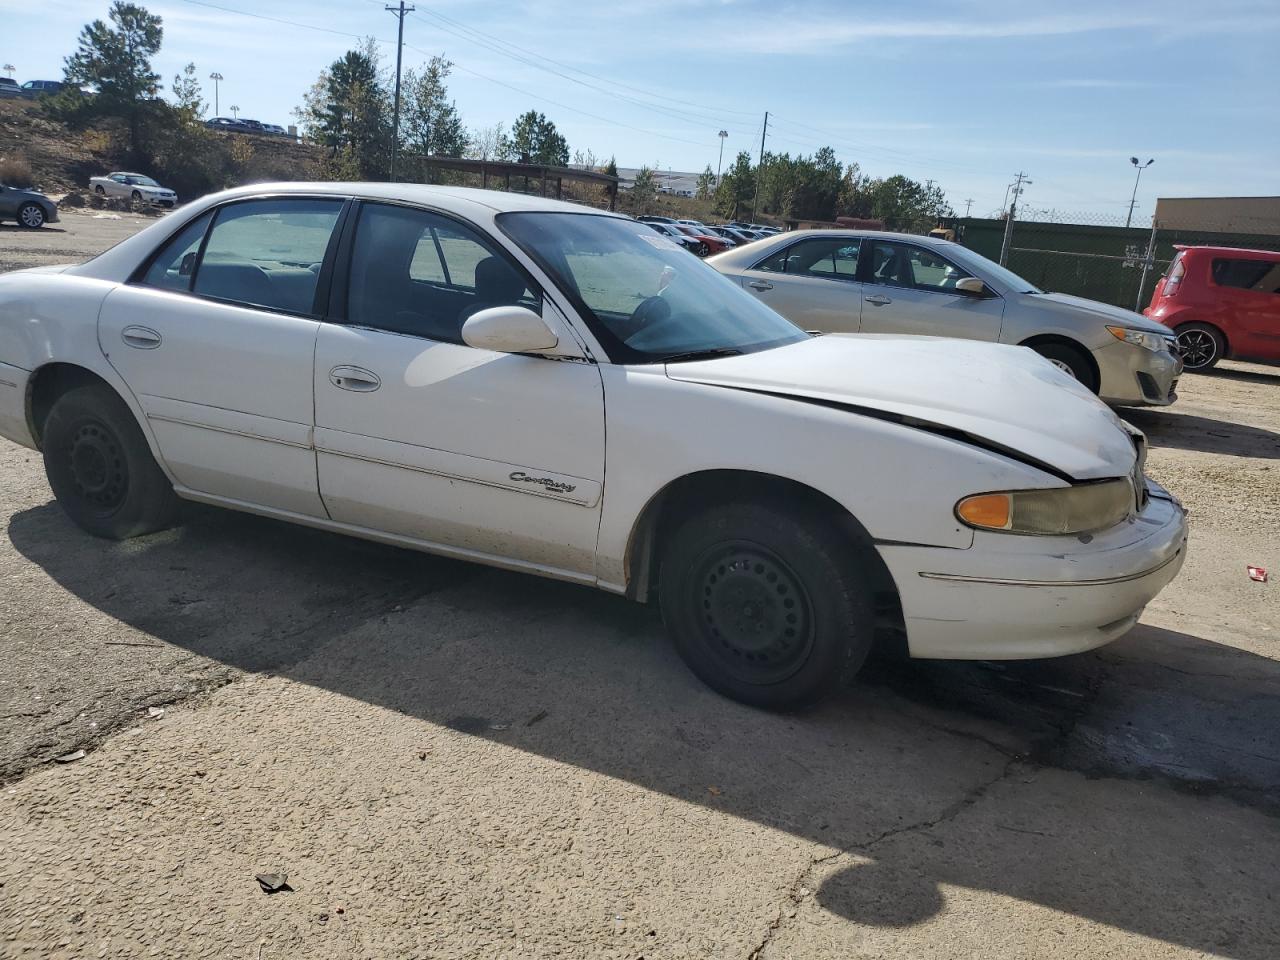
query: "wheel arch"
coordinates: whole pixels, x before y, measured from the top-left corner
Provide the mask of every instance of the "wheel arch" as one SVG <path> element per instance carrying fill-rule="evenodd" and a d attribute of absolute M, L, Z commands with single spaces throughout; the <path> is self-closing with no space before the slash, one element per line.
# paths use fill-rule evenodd
<path fill-rule="evenodd" d="M 650 498 L 633 524 L 625 556 L 626 596 L 646 604 L 656 596 L 660 560 L 666 542 L 682 520 L 711 504 L 731 500 L 757 499 L 810 509 L 839 525 L 866 560 L 876 600 L 877 642 L 897 640 L 905 651 L 905 624 L 897 585 L 876 548 L 874 538 L 849 510 L 830 496 L 802 482 L 778 475 L 741 469 L 710 469 L 688 473 L 669 482 Z"/>
<path fill-rule="evenodd" d="M 120 392 L 115 386 L 98 374 L 87 368 L 74 363 L 59 361 L 53 361 L 43 365 L 33 372 L 28 381 L 26 400 L 26 414 L 28 427 L 37 449 L 42 449 L 42 433 L 49 413 L 57 399 L 71 389 L 89 384 L 100 385 L 120 396 Z M 132 409 L 127 397 L 120 397 Z"/>
<path fill-rule="evenodd" d="M 1101 371 L 1091 350 L 1079 341 L 1063 334 L 1039 334 L 1027 338 L 1020 342 L 1019 345 L 1034 349 L 1037 345 L 1056 344 L 1071 348 L 1081 354 L 1091 369 L 1095 383 L 1101 384 Z"/>

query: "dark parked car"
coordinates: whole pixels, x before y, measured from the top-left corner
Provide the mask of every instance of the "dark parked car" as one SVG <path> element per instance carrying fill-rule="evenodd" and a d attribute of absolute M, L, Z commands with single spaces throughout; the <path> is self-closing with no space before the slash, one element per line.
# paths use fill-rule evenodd
<path fill-rule="evenodd" d="M 46 223 L 55 222 L 59 219 L 57 205 L 54 201 L 42 193 L 33 189 L 9 186 L 5 184 L 0 184 L 0 220 L 15 220 L 19 226 L 32 229 L 41 227 Z"/>
<path fill-rule="evenodd" d="M 43 80 L 32 80 L 22 84 L 21 89 L 21 95 L 28 99 L 37 99 L 43 96 L 51 96 L 57 94 L 64 88 L 65 84 L 61 81 Z"/>
<path fill-rule="evenodd" d="M 0 77 L 0 98 L 17 98 L 22 96 L 21 88 L 15 79 L 3 77 Z"/>

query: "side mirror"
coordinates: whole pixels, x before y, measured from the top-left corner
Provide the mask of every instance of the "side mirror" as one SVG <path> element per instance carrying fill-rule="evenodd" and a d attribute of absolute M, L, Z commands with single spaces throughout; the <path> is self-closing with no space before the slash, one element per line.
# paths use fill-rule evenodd
<path fill-rule="evenodd" d="M 461 330 L 464 342 L 471 347 L 509 354 L 535 353 L 552 349 L 558 345 L 558 337 L 536 313 L 526 307 L 515 305 L 493 307 L 478 311 L 465 321 Z"/>
<path fill-rule="evenodd" d="M 989 289 L 982 280 L 975 277 L 966 277 L 957 281 L 955 291 L 965 294 L 976 296 L 985 296 L 989 294 Z"/>

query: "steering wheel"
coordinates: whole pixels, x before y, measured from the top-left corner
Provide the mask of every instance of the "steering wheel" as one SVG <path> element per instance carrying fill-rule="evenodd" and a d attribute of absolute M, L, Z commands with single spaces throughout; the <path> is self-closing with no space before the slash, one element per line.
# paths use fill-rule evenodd
<path fill-rule="evenodd" d="M 650 325 L 660 323 L 671 318 L 671 305 L 666 299 L 659 295 L 654 295 L 646 298 L 634 309 L 627 322 L 637 330 L 637 331 Z"/>

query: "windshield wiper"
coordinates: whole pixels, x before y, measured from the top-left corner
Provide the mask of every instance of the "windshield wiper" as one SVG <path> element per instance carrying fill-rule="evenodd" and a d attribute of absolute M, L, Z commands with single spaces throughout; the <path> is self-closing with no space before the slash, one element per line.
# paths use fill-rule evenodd
<path fill-rule="evenodd" d="M 744 352 L 740 349 L 729 347 L 716 347 L 678 353 L 660 358 L 656 362 L 667 363 L 691 361 L 740 355 Z"/>

